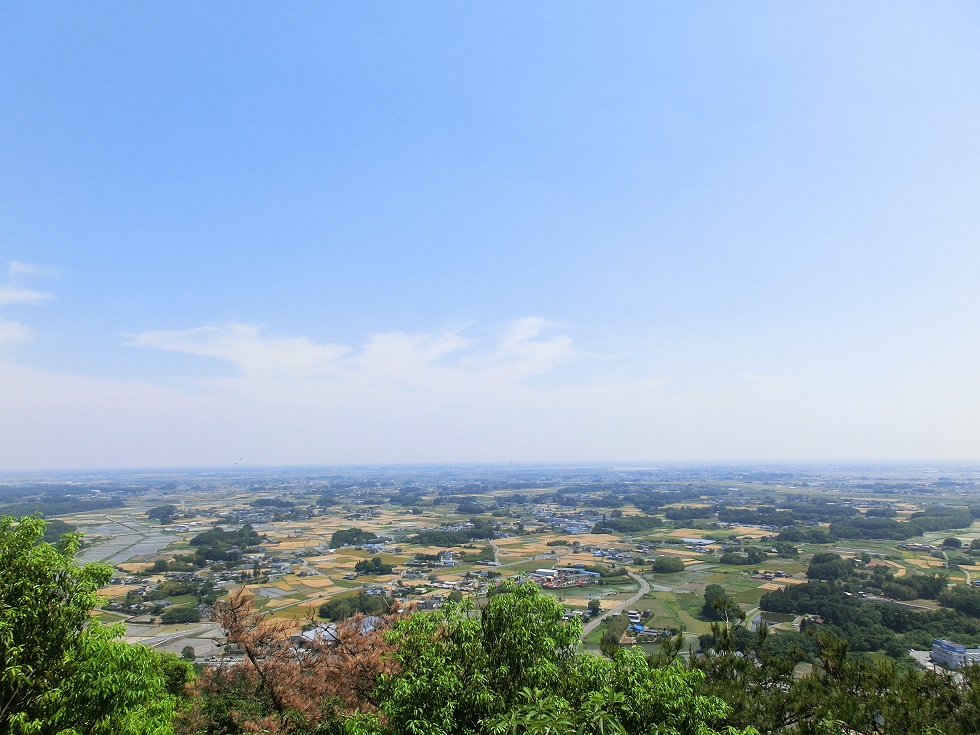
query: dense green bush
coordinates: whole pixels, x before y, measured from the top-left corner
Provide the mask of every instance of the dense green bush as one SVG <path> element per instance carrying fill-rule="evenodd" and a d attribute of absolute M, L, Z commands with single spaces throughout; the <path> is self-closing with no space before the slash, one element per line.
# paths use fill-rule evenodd
<path fill-rule="evenodd" d="M 74 559 L 81 539 L 77 533 L 66 536 L 56 546 L 43 541 L 45 522 L 36 516 L 17 520 L 5 516 L 0 519 L 0 732 L 16 735 L 36 735 L 85 733 L 91 735 L 165 735 L 172 732 L 171 721 L 185 682 L 191 678 L 191 669 L 173 656 L 162 656 L 143 646 L 130 645 L 118 639 L 124 632 L 123 626 L 104 627 L 89 617 L 98 599 L 96 589 L 112 577 L 112 568 L 99 564 L 78 565 Z"/>
<path fill-rule="evenodd" d="M 675 573 L 682 572 L 686 566 L 680 558 L 673 556 L 668 556 L 664 555 L 656 558 L 653 562 L 652 567 L 652 571 L 658 573 Z"/>

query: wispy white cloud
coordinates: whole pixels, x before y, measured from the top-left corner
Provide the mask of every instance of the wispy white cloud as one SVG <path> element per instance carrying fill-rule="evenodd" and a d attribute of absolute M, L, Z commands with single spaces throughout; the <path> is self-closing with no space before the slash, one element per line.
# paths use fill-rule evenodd
<path fill-rule="evenodd" d="M 52 293 L 33 289 L 22 286 L 19 282 L 19 275 L 41 274 L 46 270 L 20 261 L 9 261 L 8 266 L 8 279 L 6 283 L 0 283 L 0 307 L 20 304 L 33 305 L 40 304 L 55 297 Z M 0 319 L 0 345 L 26 341 L 32 337 L 28 326 L 20 322 Z"/>
<path fill-rule="evenodd" d="M 29 340 L 31 335 L 28 327 L 20 322 L 0 320 L 0 345 L 7 343 L 20 342 Z"/>
<path fill-rule="evenodd" d="M 267 334 L 260 326 L 252 324 L 211 325 L 185 330 L 151 331 L 129 336 L 127 345 L 222 359 L 235 365 L 242 379 L 252 386 L 254 382 L 268 379 L 353 384 L 409 390 L 437 387 L 444 391 L 460 384 L 516 384 L 527 378 L 552 372 L 573 354 L 569 335 L 549 335 L 554 325 L 541 318 L 526 318 L 511 322 L 492 345 L 480 345 L 457 331 L 437 333 L 409 333 L 398 331 L 374 334 L 361 347 L 313 341 L 305 337 L 286 337 Z"/>
<path fill-rule="evenodd" d="M 150 331 L 130 336 L 126 344 L 225 360 L 233 364 L 247 377 L 289 378 L 311 378 L 328 376 L 336 371 L 338 359 L 350 350 L 346 346 L 316 343 L 304 337 L 278 337 L 265 335 L 258 325 L 234 323 L 225 325 L 207 326 L 185 330 L 168 330 Z"/>
<path fill-rule="evenodd" d="M 38 304 L 53 298 L 53 293 L 13 286 L 8 284 L 0 284 L 0 306 L 4 306 L 14 304 Z"/>
<path fill-rule="evenodd" d="M 56 276 L 60 273 L 59 269 L 14 260 L 8 263 L 8 277 L 13 278 L 19 275 L 34 275 L 51 277 Z"/>
<path fill-rule="evenodd" d="M 562 334 L 548 336 L 544 334 L 557 325 L 538 317 L 527 317 L 516 320 L 509 325 L 496 349 L 489 357 L 490 365 L 509 369 L 515 377 L 527 377 L 549 373 L 558 364 L 573 355 L 572 340 L 570 336 Z"/>

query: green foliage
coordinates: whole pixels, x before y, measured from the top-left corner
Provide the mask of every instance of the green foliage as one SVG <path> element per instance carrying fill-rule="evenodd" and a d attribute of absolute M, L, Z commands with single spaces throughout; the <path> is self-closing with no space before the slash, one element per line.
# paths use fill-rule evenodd
<path fill-rule="evenodd" d="M 623 615 L 618 615 L 607 618 L 606 628 L 601 636 L 599 646 L 601 653 L 609 658 L 613 658 L 621 646 L 620 642 L 629 624 L 628 619 Z"/>
<path fill-rule="evenodd" d="M 814 555 L 810 562 L 807 573 L 808 578 L 827 581 L 841 580 L 846 579 L 852 574 L 854 564 L 852 560 L 845 560 L 837 554 L 829 552 L 821 552 Z"/>
<path fill-rule="evenodd" d="M 620 650 L 613 661 L 577 652 L 581 629 L 576 622 L 563 622 L 561 605 L 532 585 L 505 584 L 480 613 L 467 604 L 445 606 L 439 613 L 414 615 L 397 624 L 390 636 L 400 668 L 399 672 L 382 677 L 378 698 L 392 735 L 503 735 L 533 733 L 555 735 L 675 733 L 679 735 L 713 735 L 713 727 L 728 711 L 723 700 L 699 693 L 704 674 L 675 665 L 661 668 L 650 665 L 639 650 Z"/>
<path fill-rule="evenodd" d="M 157 506 L 146 511 L 146 517 L 159 520 L 161 524 L 169 524 L 173 519 L 173 517 L 178 510 L 176 506 L 171 504 L 164 504 L 166 505 Z"/>
<path fill-rule="evenodd" d="M 376 556 L 369 560 L 361 560 L 356 563 L 354 568 L 356 572 L 375 575 L 382 574 L 392 574 L 394 570 L 394 565 L 383 563 L 381 557 Z"/>
<path fill-rule="evenodd" d="M 252 528 L 249 524 L 245 524 L 238 531 L 226 531 L 220 528 L 215 528 L 197 535 L 190 541 L 190 545 L 204 547 L 235 546 L 245 548 L 257 545 L 261 542 L 261 537 Z"/>
<path fill-rule="evenodd" d="M 444 547 L 461 546 L 476 540 L 493 539 L 496 526 L 492 520 L 483 518 L 472 517 L 468 520 L 471 525 L 456 531 L 442 530 L 424 531 L 410 538 L 413 543 Z"/>
<path fill-rule="evenodd" d="M 685 506 L 667 509 L 664 513 L 665 517 L 669 520 L 685 523 L 694 520 L 701 519 L 714 518 L 718 509 L 708 506 L 695 506 L 693 507 Z"/>
<path fill-rule="evenodd" d="M 766 553 L 757 547 L 747 547 L 744 552 L 727 552 L 720 557 L 721 564 L 742 565 L 758 565 L 764 563 L 768 557 Z"/>
<path fill-rule="evenodd" d="M 967 528 L 971 526 L 974 517 L 970 510 L 959 508 L 953 508 L 942 506 L 934 506 L 911 515 L 910 522 L 924 532 L 931 532 Z"/>
<path fill-rule="evenodd" d="M 441 734 L 479 732 L 483 721 L 508 711 L 525 688 L 558 689 L 568 677 L 581 630 L 580 624 L 562 622 L 564 611 L 557 601 L 534 586 L 505 584 L 476 618 L 472 606 L 465 603 L 446 605 L 437 613 L 415 615 L 397 624 L 391 635 L 401 672 L 382 678 L 382 708 L 396 733 Z"/>
<path fill-rule="evenodd" d="M 155 560 L 148 570 L 149 573 L 163 573 L 169 571 L 179 572 L 192 571 L 196 568 L 205 566 L 205 562 L 202 555 L 193 554 L 186 554 L 182 555 L 178 555 L 171 561 L 161 559 Z"/>
<path fill-rule="evenodd" d="M 73 558 L 81 541 L 78 534 L 66 535 L 57 546 L 42 541 L 45 522 L 37 517 L 26 517 L 18 523 L 7 517 L 0 519 L 0 693 L 0 732 L 22 735 L 72 734 L 112 735 L 162 734 L 172 732 L 170 723 L 176 701 L 167 688 L 169 682 L 162 657 L 144 647 L 130 645 L 116 639 L 123 629 L 102 626 L 88 618 L 98 600 L 96 589 L 111 578 L 112 569 L 100 564 L 77 565 Z M 186 666 L 171 678 L 189 679 L 189 670 Z"/>
<path fill-rule="evenodd" d="M 791 543 L 785 542 L 776 542 L 774 546 L 778 557 L 783 558 L 793 558 L 799 555 L 799 549 Z"/>
<path fill-rule="evenodd" d="M 653 562 L 652 567 L 652 571 L 656 573 L 676 573 L 684 571 L 685 566 L 682 560 L 677 557 L 664 555 L 656 558 Z"/>
<path fill-rule="evenodd" d="M 592 685 L 569 689 L 559 694 L 553 690 L 527 689 L 522 691 L 516 705 L 506 712 L 490 719 L 487 730 L 494 735 L 520 735 L 526 733 L 539 733 L 551 735 L 580 735 L 586 733 L 609 735 L 630 735 L 644 733 L 674 733 L 678 735 L 706 735 L 717 732 L 710 726 L 725 717 L 728 708 L 721 699 L 698 693 L 705 676 L 701 672 L 674 665 L 653 668 L 638 649 L 623 649 L 616 654 L 615 659 L 600 666 L 601 680 L 596 672 L 581 678 Z M 755 732 L 751 727 L 744 730 L 730 730 L 731 735 Z M 599 679 L 598 685 L 590 683 L 591 679 Z"/>
<path fill-rule="evenodd" d="M 799 527 L 795 527 L 779 533 L 776 537 L 776 541 L 780 542 L 822 544 L 829 543 L 830 539 L 826 531 L 820 528 Z"/>
<path fill-rule="evenodd" d="M 937 598 L 941 605 L 952 608 L 959 612 L 972 617 L 980 618 L 980 589 L 970 586 L 958 586 L 944 589 Z"/>
<path fill-rule="evenodd" d="M 920 525 L 907 522 L 901 522 L 886 518 L 876 518 L 859 517 L 831 523 L 829 529 L 831 537 L 850 539 L 880 539 L 903 540 L 916 536 L 922 535 L 923 529 Z"/>
<path fill-rule="evenodd" d="M 358 614 L 379 614 L 387 611 L 389 604 L 381 595 L 367 595 L 362 592 L 355 595 L 347 595 L 340 597 L 336 597 L 322 604 L 319 609 L 318 613 L 320 617 L 333 621 L 344 620 Z"/>
<path fill-rule="evenodd" d="M 951 638 L 969 645 L 980 643 L 980 618 L 954 609 L 919 611 L 849 597 L 838 585 L 819 582 L 810 582 L 765 594 L 760 601 L 760 607 L 767 611 L 794 614 L 810 614 L 820 616 L 826 622 L 818 628 L 828 631 L 849 642 L 852 651 L 883 651 L 894 657 L 904 656 L 909 645 L 929 647 L 933 638 Z M 973 592 L 968 587 L 951 588 L 953 594 L 962 589 L 965 596 Z M 941 602 L 952 600 L 942 592 L 939 596 Z"/>
<path fill-rule="evenodd" d="M 236 531 L 225 531 L 220 528 L 215 528 L 197 535 L 190 541 L 191 545 L 197 547 L 195 565 L 204 566 L 208 560 L 213 561 L 229 561 L 238 560 L 241 552 L 235 549 L 244 549 L 258 545 L 262 538 L 248 523 Z"/>
<path fill-rule="evenodd" d="M 717 645 L 691 663 L 706 674 L 705 693 L 714 693 L 731 705 L 723 723 L 737 727 L 751 724 L 763 733 L 785 735 L 822 735 L 867 734 L 964 735 L 977 732 L 978 718 L 976 672 L 967 672 L 963 687 L 945 676 L 851 656 L 846 643 L 829 635 L 789 637 L 789 646 L 772 646 L 773 641 L 785 636 L 769 634 L 764 626 L 756 635 L 732 636 L 716 625 Z M 811 672 L 801 675 L 796 665 L 806 658 L 816 659 Z M 815 656 L 801 649 L 808 637 L 811 650 L 816 646 Z"/>
<path fill-rule="evenodd" d="M 334 531 L 330 539 L 330 545 L 338 549 L 342 546 L 359 546 L 366 543 L 374 538 L 374 534 L 364 530 L 363 528 L 346 528 L 339 531 Z"/>
<path fill-rule="evenodd" d="M 934 574 L 914 574 L 899 578 L 890 578 L 881 585 L 882 591 L 886 596 L 901 600 L 924 599 L 935 599 L 947 588 L 948 578 L 947 574 L 936 573 Z"/>
<path fill-rule="evenodd" d="M 44 531 L 43 540 L 48 543 L 56 545 L 65 534 L 77 532 L 77 527 L 60 520 L 54 519 L 46 521 L 47 524 Z"/>
<path fill-rule="evenodd" d="M 150 599 L 157 600 L 161 600 L 170 597 L 175 597 L 193 594 L 197 590 L 197 586 L 194 582 L 186 581 L 165 580 L 159 583 L 150 595 Z"/>
<path fill-rule="evenodd" d="M 891 506 L 868 509 L 865 514 L 868 517 L 893 518 L 897 517 L 897 510 Z"/>
<path fill-rule="evenodd" d="M 201 613 L 197 609 L 180 606 L 167 608 L 165 612 L 160 616 L 161 623 L 168 624 L 179 624 L 200 622 L 201 618 Z"/>
<path fill-rule="evenodd" d="M 489 544 L 482 547 L 476 557 L 476 561 L 489 561 L 491 562 L 496 560 L 496 554 L 493 547 Z"/>
<path fill-rule="evenodd" d="M 729 620 L 737 618 L 741 615 L 740 609 L 734 599 L 729 596 L 721 585 L 715 584 L 710 584 L 705 587 L 704 600 L 701 611 L 703 617 L 709 620 Z"/>

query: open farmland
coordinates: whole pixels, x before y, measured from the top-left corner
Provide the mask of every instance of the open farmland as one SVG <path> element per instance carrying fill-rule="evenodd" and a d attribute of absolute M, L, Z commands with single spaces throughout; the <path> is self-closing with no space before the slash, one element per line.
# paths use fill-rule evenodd
<path fill-rule="evenodd" d="M 510 472 L 498 468 L 470 474 L 379 470 L 375 473 L 257 473 L 209 478 L 179 477 L 123 494 L 115 507 L 58 516 L 87 535 L 83 560 L 110 562 L 118 574 L 103 591 L 107 618 L 126 621 L 130 639 L 177 651 L 190 642 L 203 655 L 214 655 L 219 632 L 207 621 L 208 605 L 231 590 L 245 587 L 261 610 L 300 626 L 317 617 L 321 606 L 334 599 L 371 600 L 370 609 L 435 609 L 454 597 L 481 601 L 499 580 L 535 581 L 560 600 L 569 613 L 586 617 L 615 610 L 638 590 L 637 574 L 651 589 L 637 605 L 649 611 L 642 624 L 649 629 L 684 629 L 695 638 L 712 630 L 704 599 L 707 589 L 719 585 L 743 614 L 756 617 L 764 594 L 806 584 L 813 554 L 834 554 L 865 574 L 902 582 L 923 574 L 943 573 L 951 584 L 969 585 L 980 569 L 971 555 L 980 530 L 973 517 L 975 480 L 934 488 L 924 481 L 862 482 L 847 474 L 771 479 L 720 472 L 717 478 L 634 472 Z M 935 609 L 935 600 L 897 601 L 914 609 Z M 655 572 L 657 558 L 678 560 L 670 572 Z"/>

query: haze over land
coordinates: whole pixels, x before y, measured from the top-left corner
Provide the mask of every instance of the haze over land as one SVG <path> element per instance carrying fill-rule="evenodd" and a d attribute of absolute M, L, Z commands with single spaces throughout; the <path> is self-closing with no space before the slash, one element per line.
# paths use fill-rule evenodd
<path fill-rule="evenodd" d="M 980 209 L 979 9 L 974 5 L 607 6 L 295 6 L 290 9 L 137 6 L 14 4 L 0 12 L 0 90 L 0 431 L 0 469 L 384 463 L 791 460 L 979 460 Z"/>

